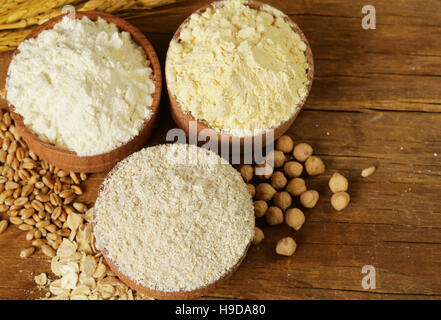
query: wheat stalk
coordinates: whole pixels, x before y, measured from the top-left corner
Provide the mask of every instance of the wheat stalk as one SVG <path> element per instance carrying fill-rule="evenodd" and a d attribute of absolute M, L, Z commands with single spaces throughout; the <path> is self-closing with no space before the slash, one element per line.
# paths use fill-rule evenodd
<path fill-rule="evenodd" d="M 125 18 L 142 17 L 157 13 L 149 10 L 153 8 L 175 3 L 182 0 L 129 0 L 125 1 L 117 0 L 91 0 L 87 1 L 75 0 L 52 0 L 48 1 L 34 0 L 23 1 L 17 0 L 6 0 L 4 5 L 0 9 L 0 52 L 3 51 L 13 50 L 30 32 L 32 26 L 41 24 L 50 19 L 61 14 L 63 6 L 68 5 L 74 5 L 77 11 L 98 11 L 110 13 L 116 13 L 120 12 Z"/>
<path fill-rule="evenodd" d="M 65 5 L 78 3 L 81 1 L 67 0 L 62 0 L 40 1 L 36 0 L 24 1 L 17 1 L 7 0 L 6 5 L 1 7 L 0 12 L 0 25 L 6 24 L 11 24 L 19 22 L 24 20 L 25 21 L 30 18 L 37 15 L 43 14 L 55 8 L 61 7 Z"/>

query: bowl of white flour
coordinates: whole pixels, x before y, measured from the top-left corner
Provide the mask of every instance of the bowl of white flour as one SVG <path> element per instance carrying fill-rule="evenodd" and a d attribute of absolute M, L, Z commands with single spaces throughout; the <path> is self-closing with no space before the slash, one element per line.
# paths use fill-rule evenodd
<path fill-rule="evenodd" d="M 168 93 L 171 103 L 171 113 L 175 121 L 188 135 L 190 124 L 196 122 L 198 134 L 204 129 L 204 136 L 208 135 L 220 141 L 240 142 L 242 146 L 250 137 L 252 142 L 259 138 L 265 145 L 266 133 L 274 129 L 274 139 L 280 137 L 291 125 L 308 97 L 313 82 L 314 64 L 310 46 L 305 36 L 297 24 L 281 11 L 259 1 L 237 0 L 224 0 L 214 2 L 198 10 L 186 19 L 177 30 L 170 44 L 167 54 L 165 73 Z"/>
<path fill-rule="evenodd" d="M 238 171 L 225 160 L 213 152 L 193 145 L 175 143 L 159 145 L 140 150 L 118 163 L 109 173 L 100 187 L 94 210 L 93 226 L 96 248 L 100 250 L 111 268 L 119 278 L 134 290 L 158 299 L 193 299 L 208 293 L 231 276 L 239 266 L 245 257 L 254 235 L 255 219 L 252 199 L 246 185 Z"/>
<path fill-rule="evenodd" d="M 160 65 L 155 50 L 143 34 L 136 28 L 124 20 L 109 14 L 94 12 L 78 12 L 75 17 L 61 16 L 52 19 L 34 29 L 15 51 L 9 67 L 6 82 L 6 96 L 12 115 L 23 138 L 32 150 L 43 159 L 62 169 L 80 172 L 99 172 L 109 170 L 119 161 L 144 146 L 152 131 L 158 115 L 162 81 Z"/>

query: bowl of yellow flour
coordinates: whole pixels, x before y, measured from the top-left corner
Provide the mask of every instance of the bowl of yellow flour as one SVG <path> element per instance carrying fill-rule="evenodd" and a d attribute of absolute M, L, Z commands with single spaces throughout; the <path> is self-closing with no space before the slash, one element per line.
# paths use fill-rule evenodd
<path fill-rule="evenodd" d="M 176 123 L 189 134 L 191 124 L 195 123 L 198 131 L 217 138 L 228 137 L 230 141 L 240 140 L 241 144 L 249 137 L 261 137 L 273 129 L 275 139 L 282 135 L 291 125 L 305 102 L 312 86 L 314 67 L 312 53 L 306 38 L 298 26 L 286 15 L 277 9 L 257 1 L 237 0 L 225 0 L 215 2 L 198 10 L 185 20 L 175 33 L 168 50 L 166 62 L 166 81 L 171 104 L 171 113 Z"/>

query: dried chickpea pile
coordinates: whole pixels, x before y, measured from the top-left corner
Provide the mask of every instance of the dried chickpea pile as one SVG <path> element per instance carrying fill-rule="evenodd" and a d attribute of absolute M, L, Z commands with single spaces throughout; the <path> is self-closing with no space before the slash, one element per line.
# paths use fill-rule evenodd
<path fill-rule="evenodd" d="M 255 218 L 265 217 L 267 224 L 271 226 L 279 225 L 284 222 L 298 232 L 305 222 L 305 215 L 301 209 L 294 207 L 295 198 L 299 196 L 299 201 L 303 208 L 314 208 L 319 199 L 319 193 L 315 190 L 308 190 L 305 180 L 301 177 L 304 171 L 310 176 L 316 176 L 325 173 L 325 165 L 321 158 L 313 155 L 313 149 L 308 143 L 300 143 L 294 146 L 293 140 L 288 136 L 282 136 L 276 142 L 274 151 L 266 156 L 266 162 L 253 165 L 243 165 L 240 169 L 241 174 L 248 187 L 250 193 L 254 199 Z M 337 211 L 342 211 L 349 205 L 350 197 L 347 191 L 349 186 L 348 179 L 336 171 L 331 177 L 328 184 L 330 189 L 333 194 L 330 200 L 332 207 Z M 276 246 L 276 254 L 290 256 L 296 251 L 296 241 L 290 237 L 286 237 L 279 240 Z M 255 246 L 264 240 L 264 232 L 256 226 L 253 242 Z M 362 170 L 361 175 L 364 179 L 376 172 L 376 166 L 371 166 Z M 264 169 L 263 173 L 257 169 Z"/>
<path fill-rule="evenodd" d="M 0 213 L 9 217 L 0 221 L 0 234 L 4 232 L 11 223 L 26 233 L 25 237 L 29 242 L 29 246 L 20 252 L 20 258 L 28 258 L 38 250 L 51 259 L 51 270 L 59 278 L 51 282 L 44 272 L 34 279 L 39 287 L 49 289 L 46 299 L 133 299 L 147 298 L 134 292 L 121 282 L 106 265 L 100 253 L 95 249 L 91 223 L 92 211 L 89 206 L 75 199 L 84 192 L 80 184 L 88 178 L 86 174 L 63 171 L 47 163 L 32 152 L 20 137 L 9 113 L 0 111 Z"/>
<path fill-rule="evenodd" d="M 240 171 L 243 178 L 248 185 L 251 194 L 254 198 L 255 218 L 264 217 L 268 225 L 273 226 L 285 223 L 296 231 L 300 229 L 305 221 L 305 216 L 302 210 L 293 206 L 296 197 L 304 208 L 314 208 L 319 199 L 319 193 L 315 190 L 308 190 L 305 180 L 301 177 L 304 170 L 310 177 L 325 173 L 325 165 L 319 157 L 313 155 L 313 149 L 309 144 L 301 143 L 294 146 L 293 140 L 288 136 L 282 136 L 276 141 L 275 150 L 266 156 L 266 162 L 258 165 L 245 165 L 241 167 Z M 290 237 L 286 237 L 279 240 L 276 247 L 276 254 L 290 256 L 296 251 L 296 241 Z M 259 244 L 264 238 L 263 231 L 256 226 L 253 245 Z M 264 173 L 258 172 L 257 168 L 264 168 Z M 255 186 L 250 182 L 258 180 Z M 258 178 L 253 180 L 254 176 Z"/>

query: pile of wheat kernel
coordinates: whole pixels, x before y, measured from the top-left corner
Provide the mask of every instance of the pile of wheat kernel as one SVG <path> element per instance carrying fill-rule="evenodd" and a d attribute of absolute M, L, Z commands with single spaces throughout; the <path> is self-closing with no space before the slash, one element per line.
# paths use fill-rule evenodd
<path fill-rule="evenodd" d="M 212 152 L 192 145 L 176 144 L 166 144 L 144 149 L 121 161 L 105 180 L 95 205 L 94 232 L 97 248 L 106 252 L 106 256 L 117 267 L 120 272 L 139 284 L 151 289 L 166 292 L 191 291 L 212 284 L 227 274 L 240 262 L 253 238 L 255 221 L 252 201 L 247 188 L 240 175 L 228 162 Z"/>
<path fill-rule="evenodd" d="M 88 176 L 83 173 L 76 173 L 62 170 L 42 160 L 34 153 L 28 147 L 20 137 L 16 127 L 12 122 L 9 112 L 0 112 L 0 137 L 1 141 L 0 158 L 0 213 L 6 213 L 8 220 L 0 221 L 0 233 L 4 232 L 8 226 L 8 222 L 13 225 L 17 225 L 19 229 L 26 232 L 26 239 L 30 242 L 30 246 L 19 253 L 22 258 L 30 257 L 39 248 L 47 257 L 53 257 L 63 238 L 69 236 L 72 232 L 71 227 L 79 221 L 88 208 L 86 204 L 76 201 L 77 197 L 83 193 L 81 184 Z"/>
<path fill-rule="evenodd" d="M 307 209 L 314 208 L 319 199 L 319 193 L 315 190 L 308 190 L 305 180 L 301 177 L 304 171 L 311 177 L 325 173 L 325 165 L 321 158 L 313 155 L 313 149 L 308 143 L 300 143 L 295 145 L 291 137 L 284 135 L 275 142 L 275 150 L 266 156 L 266 162 L 262 164 L 244 165 L 239 169 L 243 179 L 247 184 L 251 194 L 254 198 L 254 211 L 256 219 L 264 217 L 269 226 L 279 225 L 284 222 L 293 229 L 297 231 L 301 228 L 305 221 L 305 216 L 302 210 L 293 206 L 296 197 L 299 197 L 300 204 Z M 276 254 L 290 256 L 295 252 L 296 242 L 290 236 L 280 239 L 276 247 Z M 263 241 L 265 233 L 259 228 L 255 226 L 255 235 L 252 243 L 256 245 Z M 259 167 L 267 168 L 263 175 L 257 175 L 255 170 Z"/>

